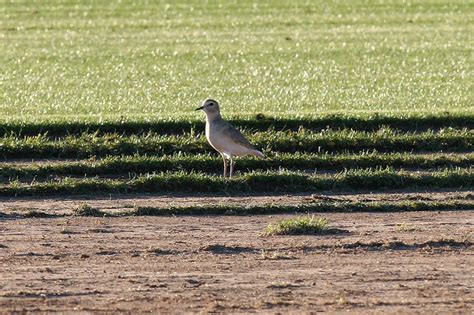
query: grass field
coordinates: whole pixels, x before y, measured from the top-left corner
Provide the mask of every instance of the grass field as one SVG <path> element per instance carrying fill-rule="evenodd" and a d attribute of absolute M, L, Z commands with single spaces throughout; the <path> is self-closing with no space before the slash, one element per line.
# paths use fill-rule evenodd
<path fill-rule="evenodd" d="M 308 310 L 413 312 L 447 311 L 454 305 L 462 312 L 472 311 L 472 295 L 465 294 L 465 253 L 472 254 L 472 220 L 466 212 L 474 210 L 474 90 L 473 55 L 474 5 L 468 1 L 189 1 L 176 3 L 160 1 L 0 1 L 0 243 L 0 278 L 10 279 L 6 286 L 0 286 L 0 310 L 47 310 L 191 312 L 206 310 L 220 312 L 304 312 Z M 222 160 L 204 138 L 204 116 L 194 109 L 208 96 L 220 100 L 223 113 L 267 158 L 238 158 L 235 178 L 222 178 Z M 86 288 L 58 270 L 65 261 L 77 267 L 77 275 L 93 274 Z M 361 276 L 362 289 L 349 280 L 359 277 L 349 268 L 366 256 L 373 265 L 357 271 Z M 157 281 L 155 275 L 167 275 L 175 265 L 185 284 L 170 276 Z M 222 299 L 220 293 L 229 287 L 242 288 Z M 38 265 L 41 270 L 54 285 L 37 278 Z M 444 271 L 425 269 L 442 260 Z M 291 277 L 304 271 L 312 283 Z M 276 282 L 273 269 L 287 277 Z M 383 265 L 384 271 L 373 267 L 393 260 L 395 265 Z M 335 218 L 329 228 L 324 214 Z M 346 275 L 333 274 L 336 264 Z M 314 236 L 293 235 L 304 231 Z M 292 300 L 287 294 L 299 291 Z M 185 278 L 196 274 L 201 280 Z M 157 303 L 142 303 L 147 298 Z M 248 292 L 260 292 L 257 298 Z"/>
<path fill-rule="evenodd" d="M 42 121 L 49 119 L 101 120 L 113 117 L 143 120 L 172 116 L 197 117 L 192 111 L 201 100 L 210 96 L 221 100 L 226 114 L 230 116 L 253 113 L 296 115 L 332 112 L 465 112 L 473 110 L 472 49 L 472 4 L 467 1 L 418 1 L 411 3 L 396 1 L 327 1 L 318 3 L 309 1 L 272 1 L 263 3 L 222 1 L 215 2 L 189 1 L 175 6 L 165 2 L 131 1 L 2 1 L 0 5 L 0 61 L 2 65 L 0 96 L 0 116 L 2 120 L 19 119 Z"/>

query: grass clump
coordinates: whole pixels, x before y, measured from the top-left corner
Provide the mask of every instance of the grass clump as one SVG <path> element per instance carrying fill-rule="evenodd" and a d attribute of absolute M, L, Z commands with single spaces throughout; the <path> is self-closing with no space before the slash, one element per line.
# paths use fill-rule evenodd
<path fill-rule="evenodd" d="M 263 236 L 284 235 L 319 235 L 326 234 L 334 232 L 334 228 L 330 228 L 328 220 L 320 217 L 316 217 L 314 216 L 307 216 L 299 217 L 294 219 L 290 219 L 282 220 L 274 224 L 269 224 L 265 229 Z"/>
<path fill-rule="evenodd" d="M 400 232 L 413 232 L 419 230 L 419 229 L 416 225 L 404 222 L 401 223 L 397 225 L 397 230 Z"/>
<path fill-rule="evenodd" d="M 30 210 L 21 215 L 25 218 L 52 218 L 59 217 L 62 216 L 57 214 L 51 213 L 49 213 L 41 211 L 34 210 Z"/>
<path fill-rule="evenodd" d="M 83 204 L 74 210 L 74 215 L 78 216 L 93 217 L 103 217 L 108 215 L 108 214 L 87 204 Z"/>
<path fill-rule="evenodd" d="M 262 249 L 261 252 L 261 259 L 264 260 L 288 260 L 295 259 L 294 257 L 288 254 L 277 251 L 268 251 L 264 249 Z"/>

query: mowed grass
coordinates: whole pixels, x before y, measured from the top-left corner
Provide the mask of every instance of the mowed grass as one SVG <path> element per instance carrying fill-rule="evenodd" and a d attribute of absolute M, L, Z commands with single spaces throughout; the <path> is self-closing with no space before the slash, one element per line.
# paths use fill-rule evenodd
<path fill-rule="evenodd" d="M 348 129 L 338 130 L 323 130 L 318 132 L 302 129 L 295 131 L 244 132 L 251 143 L 264 152 L 284 152 L 288 153 L 303 152 L 309 152 L 314 153 L 376 150 L 388 152 L 421 151 L 471 151 L 474 146 L 474 131 L 470 129 L 454 129 L 448 128 L 435 131 L 414 132 L 401 132 L 388 128 L 382 128 L 374 132 L 357 131 Z M 190 132 L 177 135 L 162 135 L 153 133 L 125 136 L 117 133 L 100 135 L 96 133 L 86 133 L 56 138 L 52 138 L 45 134 L 39 134 L 35 136 L 21 136 L 10 134 L 0 138 L 0 156 L 4 158 L 85 158 L 94 156 L 146 154 L 163 155 L 180 153 L 197 154 L 208 153 L 214 151 L 201 133 Z"/>
<path fill-rule="evenodd" d="M 109 156 L 102 159 L 94 159 L 75 161 L 50 161 L 23 163 L 0 163 L 0 177 L 12 179 L 34 178 L 38 179 L 59 176 L 103 176 L 120 175 L 126 177 L 133 175 L 160 172 L 194 171 L 220 174 L 222 170 L 222 159 L 217 154 L 211 155 L 199 155 L 182 155 L 146 156 L 139 155 L 131 156 Z M 408 153 L 381 153 L 374 151 L 353 154 L 347 153 L 336 154 L 288 153 L 273 154 L 266 159 L 246 158 L 238 158 L 236 169 L 240 174 L 254 170 L 277 170 L 281 169 L 294 170 L 304 170 L 311 172 L 341 171 L 345 169 L 358 168 L 379 168 L 383 167 L 402 168 L 409 168 L 417 170 L 431 170 L 439 168 L 468 168 L 474 165 L 474 153 L 463 153 L 459 154 L 451 153 L 418 154 Z"/>
<path fill-rule="evenodd" d="M 274 1 L 264 2 L 242 1 L 188 1 L 184 3 L 144 1 L 14 1 L 0 0 L 0 63 L 2 67 L 0 79 L 0 119 L 4 121 L 27 121 L 43 122 L 51 119 L 101 122 L 110 118 L 127 121 L 142 121 L 178 116 L 195 119 L 202 114 L 191 111 L 205 98 L 214 97 L 221 101 L 223 109 L 229 117 L 259 113 L 290 116 L 328 112 L 473 112 L 472 51 L 472 5 L 467 1 L 418 1 L 410 4 L 398 1 Z"/>
<path fill-rule="evenodd" d="M 294 193 L 331 190 L 350 191 L 401 189 L 471 189 L 474 185 L 473 158 L 474 136 L 474 82 L 472 78 L 472 4 L 465 1 L 419 1 L 412 3 L 393 1 L 227 1 L 177 3 L 164 1 L 0 1 L 0 159 L 1 197 L 181 192 L 221 194 L 242 193 Z M 238 161 L 236 177 L 230 180 L 220 177 L 223 163 L 204 138 L 203 113 L 192 111 L 207 96 L 220 100 L 224 117 L 240 128 L 250 141 L 267 155 L 267 159 L 243 158 Z M 328 211 L 417 209 L 414 205 L 397 206 L 352 204 L 322 207 Z M 246 209 L 151 209 L 136 209 L 137 214 L 235 211 L 242 214 Z M 103 215 L 85 206 L 81 215 Z M 251 211 L 291 211 L 278 207 Z M 453 205 L 431 205 L 435 209 L 452 209 Z M 472 205 L 456 205 L 464 209 Z M 59 159 L 53 163 L 44 159 Z"/>
<path fill-rule="evenodd" d="M 465 128 L 474 129 L 474 111 L 455 113 L 450 112 L 432 113 L 424 112 L 409 113 L 387 113 L 381 114 L 376 112 L 358 113 L 353 112 L 332 114 L 326 113 L 318 113 L 291 117 L 283 113 L 275 115 L 265 115 L 260 113 L 240 114 L 240 118 L 228 118 L 229 122 L 243 130 L 262 131 L 272 130 L 277 131 L 289 130 L 296 131 L 302 129 L 314 131 L 349 129 L 359 131 L 375 131 L 385 128 L 389 128 L 402 131 L 423 131 L 450 128 L 460 129 Z M 33 120 L 3 119 L 0 131 L 0 136 L 11 134 L 26 136 L 33 136 L 46 133 L 50 137 L 60 137 L 68 135 L 87 133 L 103 134 L 110 133 L 119 133 L 124 135 L 154 133 L 163 134 L 175 134 L 190 133 L 194 131 L 204 130 L 205 121 L 201 115 L 192 117 L 152 117 L 141 120 L 128 120 L 124 117 L 116 118 L 109 118 L 99 121 L 92 116 L 76 119 L 76 115 L 65 120 L 57 117 L 53 117 L 40 121 Z"/>
<path fill-rule="evenodd" d="M 296 131 L 289 130 L 258 132 L 245 132 L 251 142 L 268 154 L 266 159 L 245 158 L 238 165 L 239 172 L 236 178 L 228 180 L 216 175 L 222 171 L 222 163 L 202 135 L 193 132 L 169 135 L 153 133 L 130 135 L 90 133 L 74 134 L 63 137 L 50 137 L 46 134 L 31 136 L 8 135 L 2 138 L 1 154 L 8 158 L 90 158 L 82 161 L 60 161 L 53 163 L 3 163 L 0 168 L 4 183 L 0 188 L 0 196 L 66 195 L 158 192 L 227 193 L 250 192 L 262 193 L 275 192 L 303 192 L 327 190 L 432 189 L 442 188 L 455 189 L 468 189 L 474 186 L 474 173 L 472 169 L 472 148 L 474 144 L 472 129 L 459 129 L 447 128 L 415 132 L 403 132 L 384 127 L 372 132 L 347 129 L 336 130 L 328 129 L 317 131 L 301 128 Z"/>
<path fill-rule="evenodd" d="M 227 179 L 220 176 L 214 176 L 202 173 L 168 172 L 138 176 L 128 180 L 89 178 L 81 179 L 64 177 L 46 181 L 38 181 L 34 180 L 29 183 L 23 183 L 19 181 L 13 181 L 5 185 L 0 185 L 0 197 L 18 196 L 90 195 L 134 193 L 181 192 L 204 193 L 228 193 L 251 192 L 260 193 L 281 192 L 302 192 L 335 190 L 342 191 L 353 191 L 399 189 L 437 189 L 441 188 L 460 189 L 471 189 L 474 185 L 474 173 L 471 168 L 465 169 L 448 169 L 429 172 L 410 172 L 387 168 L 385 169 L 353 169 L 331 175 L 307 174 L 299 172 L 281 171 L 251 172 L 235 178 Z"/>

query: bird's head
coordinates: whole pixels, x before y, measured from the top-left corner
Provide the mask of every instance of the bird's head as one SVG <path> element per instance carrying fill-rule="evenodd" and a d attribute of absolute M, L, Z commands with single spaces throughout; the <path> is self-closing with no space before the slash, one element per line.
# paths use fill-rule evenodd
<path fill-rule="evenodd" d="M 212 99 L 205 99 L 207 100 L 203 101 L 202 106 L 201 106 L 195 109 L 198 110 L 202 110 L 207 114 L 212 114 L 219 113 L 220 111 L 218 102 Z"/>

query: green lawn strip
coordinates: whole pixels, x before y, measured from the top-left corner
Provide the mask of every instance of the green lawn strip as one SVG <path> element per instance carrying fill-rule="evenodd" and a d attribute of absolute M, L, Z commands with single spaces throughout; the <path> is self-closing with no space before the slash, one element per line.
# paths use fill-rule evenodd
<path fill-rule="evenodd" d="M 94 178 L 88 179 L 81 179 L 63 178 L 58 181 L 44 182 L 34 182 L 28 185 L 15 181 L 0 187 L 0 196 L 74 195 L 157 192 L 195 192 L 220 193 L 243 192 L 293 192 L 331 190 L 375 190 L 407 188 L 411 189 L 422 188 L 428 189 L 441 188 L 474 188 L 474 171 L 470 169 L 450 169 L 428 173 L 411 173 L 404 171 L 397 171 L 389 169 L 381 170 L 350 170 L 331 175 L 310 175 L 288 171 L 272 172 L 254 172 L 230 179 L 225 179 L 219 176 L 211 176 L 201 173 L 188 173 L 184 172 L 170 173 L 164 173 L 142 176 L 126 181 Z"/>
<path fill-rule="evenodd" d="M 174 206 L 159 207 L 149 206 L 139 206 L 130 211 L 114 214 L 120 216 L 146 216 L 189 215 L 259 215 L 272 214 L 324 212 L 388 212 L 419 211 L 437 211 L 460 210 L 474 210 L 474 203 L 470 202 L 460 201 L 441 202 L 437 201 L 413 201 L 391 202 L 325 202 L 304 203 L 293 205 L 280 205 L 276 204 L 254 205 L 208 205 Z M 92 208 L 95 211 L 85 212 L 80 208 L 75 213 L 76 215 L 89 216 L 97 216 L 97 212 L 103 215 L 114 215 L 101 210 Z"/>
<path fill-rule="evenodd" d="M 222 166 L 222 161 L 218 154 L 212 155 L 191 155 L 153 156 L 110 156 L 102 159 L 81 161 L 34 163 L 26 164 L 0 163 L 0 176 L 7 178 L 35 177 L 42 178 L 59 175 L 88 176 L 120 174 L 124 175 L 171 171 L 194 171 L 220 173 Z M 324 170 L 339 171 L 352 168 L 370 168 L 385 167 L 427 169 L 451 167 L 468 167 L 474 165 L 474 153 L 458 154 L 452 153 L 444 154 L 440 153 L 430 154 L 395 153 L 385 153 L 369 152 L 371 153 L 353 154 L 292 154 L 284 153 L 270 156 L 266 159 L 246 158 L 239 158 L 237 166 L 238 170 L 244 172 L 255 170 L 277 169 L 281 168 L 291 170 Z"/>
<path fill-rule="evenodd" d="M 474 114 L 469 112 L 463 113 L 454 113 L 444 112 L 437 114 L 416 114 L 403 112 L 398 114 L 327 114 L 297 117 L 275 116 L 259 114 L 253 117 L 240 117 L 228 118 L 231 123 L 241 128 L 259 131 L 265 131 L 269 129 L 278 130 L 289 130 L 296 131 L 301 128 L 317 131 L 324 129 L 351 129 L 361 131 L 373 131 L 385 127 L 407 131 L 421 131 L 429 129 L 452 128 L 465 128 L 474 129 Z M 0 137 L 12 133 L 29 136 L 33 136 L 46 133 L 50 136 L 56 137 L 93 132 L 103 133 L 136 134 L 153 132 L 164 134 L 179 134 L 204 129 L 204 121 L 202 117 L 186 118 L 172 118 L 157 120 L 151 120 L 139 119 L 127 121 L 116 119 L 109 119 L 105 121 L 85 120 L 72 121 L 65 117 L 61 120 L 46 120 L 41 122 L 29 121 L 7 120 L 0 122 Z"/>
<path fill-rule="evenodd" d="M 166 206 L 162 207 L 154 206 L 138 206 L 129 211 L 117 212 L 111 212 L 94 207 L 88 204 L 84 204 L 73 210 L 72 215 L 77 216 L 92 217 L 160 216 L 191 215 L 261 215 L 284 214 L 324 213 L 339 212 L 345 213 L 358 212 L 395 212 L 418 211 L 443 211 L 474 210 L 474 203 L 467 201 L 448 201 L 444 202 L 436 201 L 405 201 L 397 202 L 387 201 L 365 202 L 336 201 L 334 202 L 323 201 L 288 205 L 269 204 L 241 205 L 225 205 L 221 204 L 207 205 L 175 206 Z M 26 209 L 20 212 L 16 211 L 5 213 L 0 213 L 0 217 L 51 218 L 69 216 L 69 214 L 58 214 Z"/>
<path fill-rule="evenodd" d="M 296 132 L 289 131 L 245 132 L 250 142 L 266 152 L 330 152 L 374 150 L 392 152 L 415 151 L 468 151 L 474 149 L 474 130 L 464 129 L 443 129 L 439 131 L 429 131 L 418 133 L 403 133 L 387 128 L 383 128 L 375 132 L 368 132 L 348 130 L 314 132 L 303 129 Z M 154 133 L 127 136 L 116 134 L 99 135 L 95 133 L 91 134 L 86 133 L 78 136 L 72 135 L 55 139 L 45 134 L 29 137 L 10 135 L 0 138 L 0 157 L 7 158 L 86 158 L 94 156 L 146 154 L 157 155 L 174 154 L 178 152 L 191 154 L 213 152 L 211 148 L 203 136 L 192 133 L 181 135 L 159 135 Z"/>

